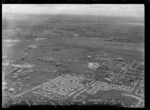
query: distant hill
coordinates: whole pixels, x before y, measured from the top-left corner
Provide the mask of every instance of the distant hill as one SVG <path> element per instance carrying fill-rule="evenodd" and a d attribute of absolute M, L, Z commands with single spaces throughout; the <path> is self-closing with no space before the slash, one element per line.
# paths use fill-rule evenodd
<path fill-rule="evenodd" d="M 91 22 L 89 21 L 94 22 L 95 20 L 95 22 L 99 21 L 112 22 L 127 22 L 136 23 L 136 22 L 140 23 L 144 23 L 144 19 L 138 18 L 121 17 L 107 16 L 100 16 L 84 15 L 36 15 L 19 14 L 9 13 L 5 13 L 7 14 L 3 14 L 2 17 L 3 19 L 12 20 L 17 20 L 21 21 L 28 20 L 35 22 L 33 21 L 43 21 L 47 20 L 45 21 L 49 20 L 53 22 L 57 22 L 60 21 L 58 22 L 69 21 L 76 21 L 81 22 L 86 21 Z"/>

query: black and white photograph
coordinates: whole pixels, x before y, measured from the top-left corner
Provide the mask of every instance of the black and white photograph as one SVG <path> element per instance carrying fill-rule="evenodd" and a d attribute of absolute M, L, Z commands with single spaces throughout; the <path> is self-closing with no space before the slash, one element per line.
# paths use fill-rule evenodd
<path fill-rule="evenodd" d="M 2 107 L 7 108 L 23 106 L 31 107 L 32 106 L 55 106 L 53 107 L 62 106 L 94 106 L 103 107 L 107 106 L 111 107 L 132 108 L 145 108 L 145 74 L 144 70 L 145 66 L 144 58 L 145 54 L 145 15 L 144 4 L 2 4 Z"/>

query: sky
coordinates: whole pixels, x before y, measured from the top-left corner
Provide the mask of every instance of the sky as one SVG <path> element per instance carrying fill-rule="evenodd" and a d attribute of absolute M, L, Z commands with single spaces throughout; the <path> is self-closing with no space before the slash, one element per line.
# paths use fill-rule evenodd
<path fill-rule="evenodd" d="M 30 14 L 65 14 L 83 15 L 94 15 L 99 16 L 97 15 L 110 16 L 119 16 L 136 17 L 144 18 L 144 5 L 140 4 L 2 4 L 2 13 L 13 13 Z"/>

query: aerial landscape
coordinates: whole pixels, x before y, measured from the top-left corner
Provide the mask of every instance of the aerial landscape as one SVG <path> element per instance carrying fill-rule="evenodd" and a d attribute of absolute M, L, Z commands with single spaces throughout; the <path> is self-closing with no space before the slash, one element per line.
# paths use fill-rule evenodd
<path fill-rule="evenodd" d="M 6 6 L 7 8 L 3 5 L 2 22 L 2 104 L 4 108 L 23 106 L 35 106 L 39 105 L 43 106 L 69 106 L 74 105 L 81 106 L 85 105 L 90 106 L 98 105 L 99 106 L 121 107 L 126 108 L 126 107 L 141 108 L 145 106 L 144 84 L 145 80 L 144 63 L 144 17 L 131 16 L 116 16 L 120 11 L 115 12 L 115 10 L 119 10 L 120 8 L 116 9 L 110 13 L 106 12 L 99 14 L 99 10 L 108 11 L 100 5 L 76 6 L 71 7 L 69 12 L 69 6 L 54 6 L 48 5 L 36 6 L 15 6 Z M 78 11 L 79 7 L 83 8 L 87 7 L 87 11 Z M 93 9 L 95 14 L 86 14 Z M 137 10 L 136 6 L 126 6 L 131 8 L 135 7 L 133 11 Z M 114 6 L 109 5 L 108 7 L 113 8 Z M 122 15 L 127 13 L 121 11 Z M 12 7 L 7 12 L 8 7 Z M 44 10 L 42 15 L 40 10 Z M 49 8 L 53 11 L 47 11 Z M 64 12 L 58 12 L 58 11 L 62 10 Z M 32 11 L 31 8 L 35 8 Z M 96 13 L 94 9 L 98 12 Z M 57 14 L 54 11 L 55 10 Z"/>

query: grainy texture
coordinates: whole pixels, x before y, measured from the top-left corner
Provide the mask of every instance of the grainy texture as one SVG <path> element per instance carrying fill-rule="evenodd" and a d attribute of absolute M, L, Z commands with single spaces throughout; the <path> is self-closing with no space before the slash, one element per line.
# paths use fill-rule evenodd
<path fill-rule="evenodd" d="M 3 107 L 8 107 L 12 105 L 101 105 L 132 107 L 144 107 L 144 36 L 144 28 L 142 25 L 138 25 L 123 20 L 127 18 L 122 18 L 123 22 L 116 22 L 117 20 L 121 20 L 121 18 L 116 18 L 116 21 L 110 18 L 109 20 L 102 17 L 103 20 L 99 21 L 91 21 L 81 18 L 77 20 L 73 17 L 69 16 L 63 16 L 63 18 L 54 15 L 52 19 L 47 19 L 53 15 L 34 16 L 30 15 L 28 20 L 9 20 L 3 19 L 3 28 L 2 32 L 3 36 L 3 72 Z M 7 25 L 13 23 L 11 27 Z M 44 21 L 44 16 L 47 20 Z"/>

